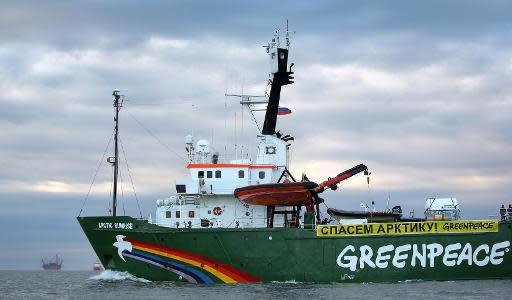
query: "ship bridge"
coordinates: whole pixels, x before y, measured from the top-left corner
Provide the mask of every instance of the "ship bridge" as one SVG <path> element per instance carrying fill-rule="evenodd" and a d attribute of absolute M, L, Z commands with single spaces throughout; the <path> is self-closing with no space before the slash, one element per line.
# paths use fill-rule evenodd
<path fill-rule="evenodd" d="M 232 195 L 234 190 L 239 187 L 250 185 L 268 183 L 272 182 L 273 176 L 273 171 L 278 168 L 274 165 L 260 165 L 240 163 L 216 164 L 190 164 L 186 167 L 190 170 L 191 179 L 186 180 L 176 181 L 176 191 L 180 194 L 205 194 Z"/>

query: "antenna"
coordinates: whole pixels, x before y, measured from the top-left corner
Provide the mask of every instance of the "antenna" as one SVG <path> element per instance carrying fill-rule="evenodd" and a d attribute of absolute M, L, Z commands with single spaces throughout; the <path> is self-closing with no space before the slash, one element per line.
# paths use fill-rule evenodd
<path fill-rule="evenodd" d="M 235 155 L 235 159 L 238 159 L 237 154 L 238 154 L 237 151 L 237 114 L 235 111 L 234 116 L 234 145 Z"/>
<path fill-rule="evenodd" d="M 256 111 L 264 111 L 267 109 L 263 109 L 254 107 L 256 105 L 266 104 L 269 102 L 268 101 L 265 96 L 254 95 L 238 94 L 230 94 L 226 93 L 224 97 L 236 97 L 241 98 L 240 104 L 241 104 L 243 108 L 246 108 L 250 115 L 252 120 L 256 127 L 259 135 L 261 132 L 259 125 L 254 115 L 255 110 Z M 265 98 L 262 100 L 254 100 L 251 98 Z"/>
<path fill-rule="evenodd" d="M 290 46 L 289 37 L 289 33 L 288 18 L 286 21 L 286 47 L 288 50 Z"/>

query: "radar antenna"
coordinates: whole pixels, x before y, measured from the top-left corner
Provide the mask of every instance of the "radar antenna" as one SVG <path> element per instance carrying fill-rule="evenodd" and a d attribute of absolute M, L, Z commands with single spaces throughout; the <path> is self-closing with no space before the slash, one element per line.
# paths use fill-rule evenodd
<path fill-rule="evenodd" d="M 228 97 L 236 97 L 241 98 L 240 103 L 244 109 L 245 108 L 248 111 L 250 116 L 258 131 L 258 134 L 262 133 L 260 127 L 254 115 L 255 110 L 256 111 L 266 111 L 266 109 L 260 108 L 256 108 L 255 105 L 260 104 L 267 104 L 268 102 L 266 96 L 253 95 L 241 94 L 230 94 L 226 93 L 225 96 Z M 265 98 L 261 100 L 254 99 L 254 100 L 251 98 Z"/>

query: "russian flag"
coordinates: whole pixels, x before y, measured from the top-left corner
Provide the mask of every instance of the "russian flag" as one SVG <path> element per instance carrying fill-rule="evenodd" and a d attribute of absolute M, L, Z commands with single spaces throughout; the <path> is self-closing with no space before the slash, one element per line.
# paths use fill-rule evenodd
<path fill-rule="evenodd" d="M 291 110 L 285 107 L 278 107 L 278 110 L 277 115 L 284 115 L 291 114 Z"/>

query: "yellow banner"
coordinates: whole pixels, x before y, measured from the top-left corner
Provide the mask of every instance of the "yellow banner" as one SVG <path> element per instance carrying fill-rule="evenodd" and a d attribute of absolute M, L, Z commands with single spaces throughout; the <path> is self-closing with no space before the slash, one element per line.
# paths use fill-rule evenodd
<path fill-rule="evenodd" d="M 317 236 L 334 236 L 338 237 L 343 236 L 358 236 L 381 235 L 398 235 L 421 234 L 450 233 L 470 233 L 493 232 L 498 232 L 498 221 L 494 220 L 473 220 L 471 221 L 441 221 L 419 222 L 376 223 L 341 225 L 319 225 L 317 228 Z"/>

